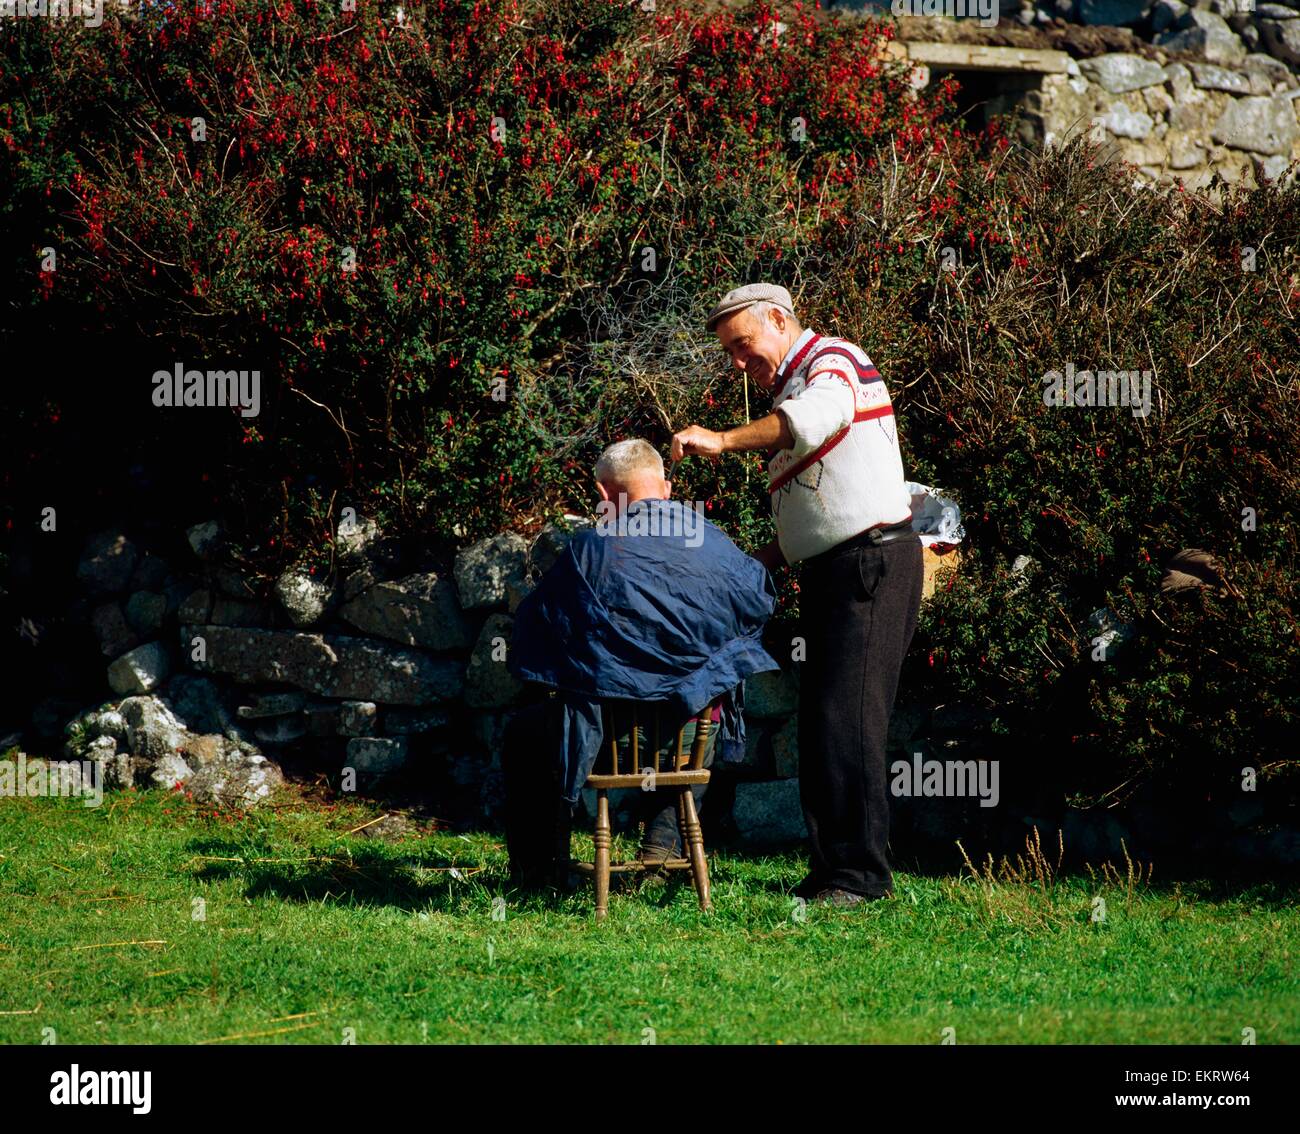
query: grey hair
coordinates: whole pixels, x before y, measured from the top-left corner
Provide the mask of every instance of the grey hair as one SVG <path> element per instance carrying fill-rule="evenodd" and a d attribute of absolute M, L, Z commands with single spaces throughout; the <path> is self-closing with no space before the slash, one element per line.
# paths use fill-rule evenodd
<path fill-rule="evenodd" d="M 774 309 L 780 309 L 796 330 L 802 331 L 803 327 L 801 322 L 795 314 L 776 303 L 766 300 L 760 300 L 751 305 L 748 309 L 756 320 L 762 323 L 767 321 L 768 313 Z"/>
<path fill-rule="evenodd" d="M 662 457 L 650 443 L 642 439 L 636 438 L 618 442 L 606 448 L 597 461 L 593 471 L 598 483 L 623 485 L 638 472 L 650 472 L 662 477 L 664 473 Z"/>

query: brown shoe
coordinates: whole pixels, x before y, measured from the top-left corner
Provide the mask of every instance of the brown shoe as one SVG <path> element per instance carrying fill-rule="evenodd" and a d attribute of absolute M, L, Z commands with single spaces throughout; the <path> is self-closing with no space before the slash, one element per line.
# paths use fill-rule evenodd
<path fill-rule="evenodd" d="M 642 844 L 638 853 L 638 859 L 645 867 L 660 867 L 669 859 L 676 856 L 675 849 L 654 844 L 653 843 Z"/>
<path fill-rule="evenodd" d="M 850 906 L 866 902 L 892 897 L 892 892 L 876 896 L 868 895 L 833 887 L 829 887 L 818 892 L 811 900 L 817 903 L 839 906 Z"/>

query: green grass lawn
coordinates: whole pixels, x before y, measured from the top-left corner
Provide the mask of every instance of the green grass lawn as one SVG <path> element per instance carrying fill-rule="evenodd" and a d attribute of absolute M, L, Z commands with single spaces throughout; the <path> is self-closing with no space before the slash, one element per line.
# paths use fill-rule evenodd
<path fill-rule="evenodd" d="M 1148 886 L 1115 875 L 989 884 L 967 871 L 946 877 L 899 874 L 896 900 L 843 909 L 799 906 L 788 892 L 804 874 L 800 856 L 712 855 L 714 914 L 702 916 L 686 879 L 614 893 L 607 923 L 595 925 L 590 888 L 569 896 L 522 896 L 505 889 L 505 849 L 499 837 L 421 830 L 379 838 L 348 832 L 384 813 L 362 803 L 311 800 L 292 787 L 274 805 L 245 815 L 212 817 L 176 793 L 110 793 L 98 810 L 71 800 L 0 798 L 0 1043 L 39 1043 L 49 1027 L 57 1043 L 342 1042 L 352 1028 L 356 1043 L 938 1042 L 950 1027 L 958 1043 L 1241 1043 L 1242 1028 L 1253 1028 L 1261 1045 L 1300 1041 L 1300 914 L 1296 888 L 1267 882 L 1246 889 L 1208 883 L 1161 886 L 1159 862 Z M 1096 896 L 1105 899 L 1106 919 L 1093 921 Z M 590 855 L 590 838 L 576 837 L 575 851 Z"/>

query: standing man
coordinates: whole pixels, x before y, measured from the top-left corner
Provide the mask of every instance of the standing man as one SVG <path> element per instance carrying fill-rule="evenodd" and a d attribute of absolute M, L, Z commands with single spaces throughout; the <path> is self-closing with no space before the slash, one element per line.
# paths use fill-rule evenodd
<path fill-rule="evenodd" d="M 905 485 L 895 417 L 884 381 L 862 348 L 844 339 L 822 336 L 800 325 L 785 287 L 756 283 L 729 292 L 706 321 L 736 366 L 773 398 L 774 413 L 720 434 L 694 424 L 673 436 L 671 458 L 693 453 L 714 458 L 731 451 L 765 450 L 777 538 L 754 555 L 772 572 L 780 563 L 801 564 L 801 628 L 805 649 L 799 705 L 800 794 L 811 847 L 810 872 L 796 893 L 842 906 L 893 895 L 887 852 L 890 810 L 885 745 L 902 662 L 913 635 L 921 598 L 923 567 L 921 544 L 911 527 L 911 499 Z"/>

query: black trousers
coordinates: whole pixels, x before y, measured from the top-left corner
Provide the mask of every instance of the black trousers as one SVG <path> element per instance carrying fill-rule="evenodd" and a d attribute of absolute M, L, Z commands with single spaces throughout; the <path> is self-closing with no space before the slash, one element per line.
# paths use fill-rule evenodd
<path fill-rule="evenodd" d="M 802 564 L 800 577 L 801 627 L 807 650 L 801 674 L 799 713 L 799 768 L 801 801 L 811 846 L 810 876 L 812 888 L 833 887 L 876 897 L 892 893 L 893 878 L 887 857 L 890 811 L 885 745 L 902 662 L 915 630 L 922 590 L 923 558 L 919 539 L 912 536 L 873 546 L 852 541 Z"/>
<path fill-rule="evenodd" d="M 550 879 L 559 865 L 556 850 L 565 846 L 565 834 L 571 827 L 572 809 L 560 796 L 560 738 L 562 730 L 562 708 L 558 699 L 544 699 L 520 707 L 506 724 L 501 754 L 505 793 L 504 827 L 512 877 L 519 881 L 542 882 Z M 638 806 L 646 827 L 643 842 L 681 853 L 676 806 L 676 792 L 645 792 Z M 716 724 L 710 733 L 703 766 L 711 767 L 720 728 Z M 684 744 L 686 751 L 694 739 L 694 721 L 685 723 Z M 697 813 L 701 808 L 706 786 L 692 786 Z M 645 752 L 649 746 L 642 727 L 639 751 Z M 671 744 L 663 739 L 665 763 Z M 661 739 L 670 733 L 666 727 Z"/>

